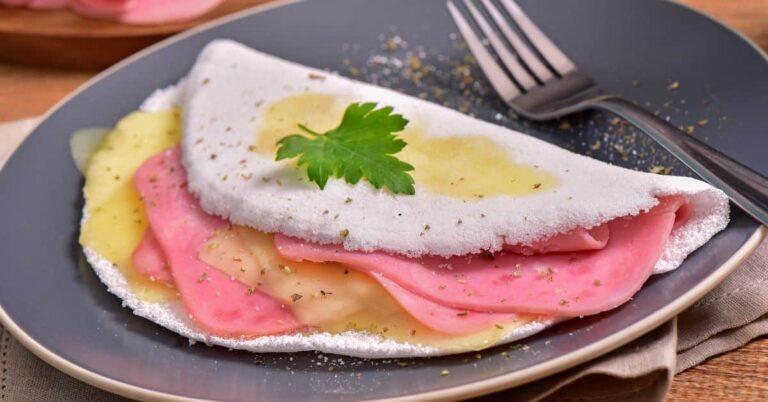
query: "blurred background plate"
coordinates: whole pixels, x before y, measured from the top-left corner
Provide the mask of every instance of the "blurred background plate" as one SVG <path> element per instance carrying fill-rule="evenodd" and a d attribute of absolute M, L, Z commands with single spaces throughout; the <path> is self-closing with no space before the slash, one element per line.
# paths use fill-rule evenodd
<path fill-rule="evenodd" d="M 7 8 L 0 7 L 0 62 L 5 62 L 39 66 L 78 69 L 103 69 L 149 45 L 174 34 L 205 22 L 264 3 L 270 0 L 227 0 L 212 11 L 200 17 L 187 21 L 153 25 L 130 25 L 80 16 L 70 10 L 38 10 Z"/>

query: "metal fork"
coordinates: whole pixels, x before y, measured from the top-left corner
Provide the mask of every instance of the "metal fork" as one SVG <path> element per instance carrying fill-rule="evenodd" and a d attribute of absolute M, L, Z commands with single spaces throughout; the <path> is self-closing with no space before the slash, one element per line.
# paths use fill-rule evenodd
<path fill-rule="evenodd" d="M 532 120 L 549 120 L 587 109 L 601 109 L 616 114 L 646 133 L 705 180 L 724 191 L 731 200 L 764 225 L 768 225 L 768 179 L 684 132 L 650 112 L 620 97 L 604 94 L 591 78 L 577 67 L 530 19 L 513 0 L 498 0 L 512 21 L 490 0 L 479 0 L 480 6 L 470 0 L 462 0 L 469 15 L 498 57 L 499 63 L 455 3 L 460 0 L 448 0 L 447 5 L 453 19 L 481 68 L 497 92 L 515 112 Z M 535 49 L 535 53 L 510 25 L 513 21 Z M 485 8 L 490 20 L 481 12 L 481 8 Z M 494 29 L 494 24 L 503 37 Z"/>

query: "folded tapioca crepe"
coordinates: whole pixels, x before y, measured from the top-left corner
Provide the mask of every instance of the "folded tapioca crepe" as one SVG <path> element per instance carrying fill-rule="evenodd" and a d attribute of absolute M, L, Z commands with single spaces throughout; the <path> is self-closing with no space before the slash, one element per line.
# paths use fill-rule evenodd
<path fill-rule="evenodd" d="M 675 269 L 688 254 L 705 243 L 728 223 L 728 200 L 722 192 L 698 180 L 630 171 L 578 155 L 525 135 L 416 98 L 275 58 L 230 41 L 215 41 L 204 49 L 189 74 L 178 86 L 153 93 L 140 110 L 124 118 L 105 138 L 87 167 L 81 242 L 100 279 L 136 313 L 191 339 L 233 348 L 262 352 L 313 350 L 365 357 L 415 357 L 478 350 L 531 335 L 561 320 L 607 311 L 628 301 L 650 275 Z M 341 179 L 333 176 L 321 186 L 311 177 L 312 166 L 299 159 L 275 158 L 286 137 L 304 132 L 307 138 L 317 138 L 346 123 L 352 107 L 386 107 L 406 124 L 392 132 L 405 145 L 390 154 L 411 167 L 412 191 L 394 191 L 371 178 Z M 345 149 L 352 154 L 371 144 L 361 140 Z M 368 176 L 389 174 L 385 165 Z"/>

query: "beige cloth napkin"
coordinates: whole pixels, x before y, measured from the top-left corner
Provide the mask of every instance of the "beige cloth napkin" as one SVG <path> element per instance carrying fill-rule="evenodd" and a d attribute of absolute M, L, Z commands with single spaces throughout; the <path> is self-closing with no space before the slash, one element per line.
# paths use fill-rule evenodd
<path fill-rule="evenodd" d="M 476 399 L 480 401 L 593 401 L 662 401 L 669 389 L 673 375 L 696 365 L 710 357 L 740 347 L 752 339 L 768 333 L 768 240 L 720 285 L 700 301 L 677 317 L 648 334 L 617 350 L 595 360 L 553 376 L 510 390 Z M 18 343 L 0 325 L 0 401 L 121 401 L 125 399 L 85 384 L 58 371 L 37 358 Z M 35 118 L 21 121 L 0 125 L 0 166 L 36 123 Z"/>

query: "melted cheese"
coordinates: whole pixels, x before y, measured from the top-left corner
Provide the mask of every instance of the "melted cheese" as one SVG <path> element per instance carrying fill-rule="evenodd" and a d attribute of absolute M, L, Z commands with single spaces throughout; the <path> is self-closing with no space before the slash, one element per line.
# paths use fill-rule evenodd
<path fill-rule="evenodd" d="M 131 290 L 140 298 L 147 301 L 162 301 L 176 298 L 175 291 L 159 283 L 153 282 L 141 275 L 132 266 L 131 255 L 141 239 L 147 227 L 147 221 L 143 205 L 134 187 L 133 176 L 140 164 L 149 157 L 178 143 L 180 139 L 180 120 L 177 111 L 151 113 L 134 113 L 127 116 L 104 139 L 91 159 L 86 172 L 84 192 L 87 202 L 87 218 L 80 233 L 80 243 L 113 263 L 126 278 Z"/>
<path fill-rule="evenodd" d="M 468 335 L 449 335 L 430 329 L 411 317 L 381 285 L 367 275 L 334 263 L 289 262 L 280 257 L 275 249 L 273 236 L 240 226 L 234 226 L 230 229 L 216 233 L 198 255 L 200 259 L 237 279 L 278 299 L 287 305 L 302 323 L 325 332 L 338 333 L 350 330 L 362 330 L 378 334 L 389 339 L 457 350 L 479 350 L 497 341 L 509 331 L 531 321 L 527 319 L 510 322 Z"/>

